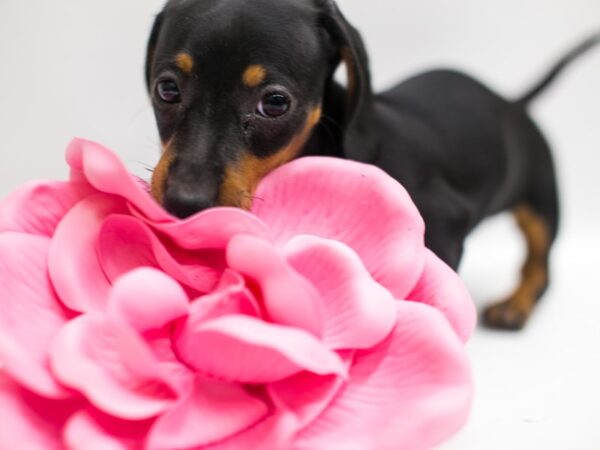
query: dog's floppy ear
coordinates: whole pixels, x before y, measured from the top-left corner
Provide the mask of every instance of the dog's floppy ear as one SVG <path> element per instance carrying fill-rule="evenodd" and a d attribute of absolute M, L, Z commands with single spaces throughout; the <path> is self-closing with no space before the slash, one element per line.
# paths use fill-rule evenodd
<path fill-rule="evenodd" d="M 150 84 L 151 78 L 151 71 L 154 58 L 155 51 L 163 21 L 164 13 L 163 11 L 157 15 L 152 28 L 147 46 L 146 58 L 145 67 L 145 78 L 148 91 L 152 90 Z"/>
<path fill-rule="evenodd" d="M 345 64 L 347 71 L 347 81 L 346 106 L 343 121 L 343 131 L 342 142 L 344 154 L 348 158 L 365 162 L 371 162 L 376 155 L 377 151 L 376 130 L 373 99 L 367 53 L 361 37 L 357 30 L 347 21 L 333 0 L 317 0 L 318 6 L 321 12 L 321 24 L 328 34 L 335 48 L 331 77 L 336 67 L 342 60 Z"/>

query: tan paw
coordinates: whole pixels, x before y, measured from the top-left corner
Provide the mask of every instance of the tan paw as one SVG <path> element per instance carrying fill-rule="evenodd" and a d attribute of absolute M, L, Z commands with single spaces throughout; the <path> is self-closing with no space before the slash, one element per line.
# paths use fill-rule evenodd
<path fill-rule="evenodd" d="M 485 325 L 491 328 L 506 330 L 519 330 L 523 328 L 529 318 L 531 310 L 530 308 L 524 308 L 512 299 L 511 299 L 492 305 L 486 308 L 483 315 L 483 321 Z"/>

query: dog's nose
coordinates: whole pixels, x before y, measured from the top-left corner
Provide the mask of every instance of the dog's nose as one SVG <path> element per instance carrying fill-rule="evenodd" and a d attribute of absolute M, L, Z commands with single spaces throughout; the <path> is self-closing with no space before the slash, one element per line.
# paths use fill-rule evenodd
<path fill-rule="evenodd" d="M 165 192 L 163 199 L 163 207 L 171 214 L 182 219 L 188 217 L 196 213 L 209 208 L 215 206 L 216 200 L 213 196 L 205 194 L 201 192 L 195 192 L 184 189 L 172 188 L 169 187 Z"/>

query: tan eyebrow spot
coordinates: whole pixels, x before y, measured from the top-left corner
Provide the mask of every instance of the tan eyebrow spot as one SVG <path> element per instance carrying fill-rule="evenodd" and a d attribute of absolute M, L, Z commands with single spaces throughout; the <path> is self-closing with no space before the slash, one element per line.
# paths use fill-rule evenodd
<path fill-rule="evenodd" d="M 176 57 L 175 61 L 177 66 L 180 70 L 186 74 L 190 74 L 193 68 L 194 64 L 193 58 L 190 54 L 185 52 L 180 52 Z"/>
<path fill-rule="evenodd" d="M 317 106 L 308 114 L 304 127 L 292 139 L 289 143 L 270 156 L 260 158 L 247 151 L 240 160 L 232 166 L 226 168 L 224 180 L 221 186 L 218 202 L 219 206 L 234 206 L 249 210 L 252 205 L 252 196 L 259 182 L 271 171 L 297 157 L 299 152 L 310 136 L 313 129 L 320 119 L 322 112 L 321 106 Z"/>
<path fill-rule="evenodd" d="M 243 84 L 247 87 L 251 88 L 256 87 L 262 83 L 266 79 L 267 72 L 264 66 L 260 65 L 249 65 L 245 70 L 242 77 Z"/>

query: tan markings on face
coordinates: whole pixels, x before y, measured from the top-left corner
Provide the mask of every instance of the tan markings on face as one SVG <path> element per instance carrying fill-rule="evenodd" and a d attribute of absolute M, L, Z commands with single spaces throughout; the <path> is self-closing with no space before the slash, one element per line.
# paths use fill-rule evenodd
<path fill-rule="evenodd" d="M 231 166 L 226 168 L 224 179 L 220 189 L 218 202 L 220 206 L 234 206 L 249 210 L 252 205 L 252 196 L 259 182 L 271 171 L 296 157 L 301 149 L 308 139 L 313 129 L 321 117 L 321 107 L 317 106 L 308 115 L 303 129 L 293 137 L 290 143 L 272 155 L 262 158 L 257 157 L 249 152 L 245 153 L 241 159 Z"/>
<path fill-rule="evenodd" d="M 176 57 L 175 61 L 177 66 L 183 73 L 187 74 L 191 73 L 194 66 L 194 62 L 192 57 L 189 53 L 185 52 L 180 52 Z"/>
<path fill-rule="evenodd" d="M 260 65 L 249 65 L 245 70 L 243 74 L 242 79 L 243 84 L 247 87 L 252 88 L 259 86 L 266 78 L 267 72 L 264 66 Z"/>
<path fill-rule="evenodd" d="M 154 169 L 151 181 L 151 195 L 158 203 L 162 204 L 169 168 L 173 160 L 172 151 L 168 142 L 164 147 L 164 151 L 160 160 Z"/>

